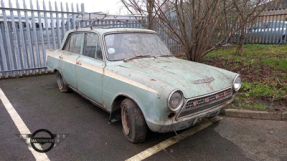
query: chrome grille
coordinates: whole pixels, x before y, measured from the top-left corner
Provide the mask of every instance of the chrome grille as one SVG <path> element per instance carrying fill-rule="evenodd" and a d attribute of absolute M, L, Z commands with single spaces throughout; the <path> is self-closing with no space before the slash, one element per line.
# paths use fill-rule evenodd
<path fill-rule="evenodd" d="M 188 100 L 182 110 L 178 117 L 183 117 L 206 109 L 211 108 L 214 106 L 222 103 L 229 100 L 232 96 L 232 89 L 230 88 L 227 89 L 222 91 L 209 95 L 193 99 Z"/>

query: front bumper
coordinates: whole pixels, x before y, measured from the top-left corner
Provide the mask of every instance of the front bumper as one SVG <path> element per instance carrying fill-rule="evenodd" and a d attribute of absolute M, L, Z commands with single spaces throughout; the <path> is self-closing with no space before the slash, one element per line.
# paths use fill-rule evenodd
<path fill-rule="evenodd" d="M 233 101 L 234 96 L 233 95 L 232 99 L 216 106 L 212 107 L 197 114 L 193 115 L 189 117 L 183 118 L 178 120 L 172 119 L 170 119 L 164 122 L 146 120 L 146 122 L 151 131 L 162 133 L 170 132 L 175 131 L 182 130 L 190 127 L 200 122 L 203 118 L 207 118 L 211 116 L 213 117 L 218 115 L 222 109 Z"/>

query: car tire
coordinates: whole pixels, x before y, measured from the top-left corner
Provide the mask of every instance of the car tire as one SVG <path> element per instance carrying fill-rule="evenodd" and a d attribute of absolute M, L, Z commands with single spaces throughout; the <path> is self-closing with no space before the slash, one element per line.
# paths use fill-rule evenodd
<path fill-rule="evenodd" d="M 283 35 L 281 39 L 279 39 L 279 43 L 282 44 L 283 44 L 285 39 L 285 34 L 284 37 Z M 286 43 L 286 42 L 285 41 L 285 43 Z"/>
<path fill-rule="evenodd" d="M 135 102 L 130 99 L 126 98 L 128 99 L 124 99 L 121 103 L 121 117 L 123 129 L 123 133 L 128 141 L 135 143 L 143 142 L 145 140 L 147 132 L 147 126 L 143 115 L 140 109 Z"/>
<path fill-rule="evenodd" d="M 71 91 L 71 90 L 64 80 L 60 72 L 58 71 L 57 70 L 56 77 L 56 78 L 59 90 L 61 91 L 59 92 L 66 93 Z"/>

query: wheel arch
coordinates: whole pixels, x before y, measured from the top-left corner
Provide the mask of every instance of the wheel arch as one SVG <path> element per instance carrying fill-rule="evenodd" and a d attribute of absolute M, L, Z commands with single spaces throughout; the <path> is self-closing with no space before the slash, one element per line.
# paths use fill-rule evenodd
<path fill-rule="evenodd" d="M 57 71 L 61 73 L 59 74 L 62 74 L 60 70 L 61 69 L 56 68 L 51 71 L 56 73 Z"/>
<path fill-rule="evenodd" d="M 64 82 L 67 84 L 66 80 L 65 80 L 64 76 L 59 68 L 56 68 L 52 71 L 56 73 L 59 72 L 60 73 L 62 77 Z"/>
<path fill-rule="evenodd" d="M 123 100 L 127 98 L 132 100 L 132 101 L 136 103 L 143 115 L 145 119 L 146 119 L 145 115 L 138 102 L 132 97 L 126 94 L 121 93 L 121 94 L 116 95 L 113 100 L 112 102 L 110 114 L 109 121 L 112 122 L 120 121 L 121 117 L 121 109 L 120 105 Z"/>

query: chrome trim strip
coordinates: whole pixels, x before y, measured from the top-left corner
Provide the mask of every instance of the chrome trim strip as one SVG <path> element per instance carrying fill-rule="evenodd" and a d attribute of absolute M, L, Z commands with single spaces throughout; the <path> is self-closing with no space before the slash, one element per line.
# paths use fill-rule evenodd
<path fill-rule="evenodd" d="M 228 87 L 226 88 L 221 90 L 206 94 L 207 95 L 202 95 L 195 97 L 194 97 L 187 99 L 186 100 L 184 103 L 184 104 L 177 114 L 175 118 L 177 121 L 178 119 L 178 118 L 181 113 L 185 107 L 188 101 L 196 99 L 209 96 L 213 95 L 217 93 L 219 93 L 226 90 L 231 89 L 233 92 L 232 87 Z M 193 115 L 206 111 L 211 109 L 205 109 L 207 110 L 200 111 L 190 115 L 181 117 L 180 119 L 193 116 Z M 235 93 L 232 93 L 231 100 L 233 100 L 234 94 Z M 210 103 L 207 104 L 213 104 L 214 102 Z M 212 107 L 211 108 L 212 110 Z"/>

